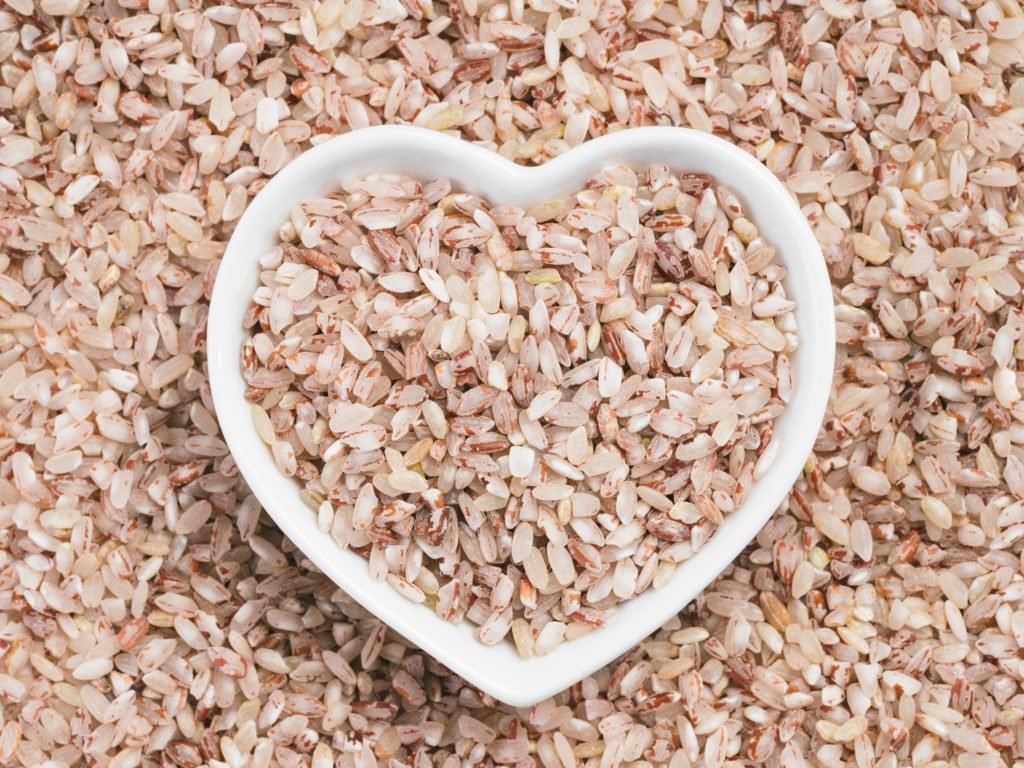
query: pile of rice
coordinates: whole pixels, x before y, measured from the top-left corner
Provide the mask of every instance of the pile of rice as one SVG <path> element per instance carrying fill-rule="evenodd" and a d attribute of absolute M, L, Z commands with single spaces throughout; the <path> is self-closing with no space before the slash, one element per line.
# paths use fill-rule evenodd
<path fill-rule="evenodd" d="M 259 262 L 259 283 L 244 315 L 240 364 L 255 428 L 283 474 L 301 482 L 300 499 L 316 513 L 319 530 L 368 558 L 370 576 L 448 621 L 470 620 L 480 641 L 494 645 L 510 634 L 522 657 L 547 654 L 561 643 L 601 627 L 617 603 L 668 583 L 677 565 L 703 549 L 727 514 L 744 505 L 754 483 L 769 471 L 780 444 L 772 429 L 793 390 L 790 354 L 798 344 L 793 304 L 781 283 L 787 273 L 733 191 L 704 174 L 675 173 L 662 164 L 638 171 L 620 165 L 606 167 L 567 200 L 547 200 L 525 210 L 452 191 L 449 180 L 422 181 L 390 173 L 350 181 L 340 191 L 298 203 Z"/>
<path fill-rule="evenodd" d="M 415 766 L 709 766 L 757 762 L 780 766 L 1012 766 L 1024 756 L 1022 539 L 1024 535 L 1024 410 L 1017 381 L 1024 336 L 1020 153 L 1024 140 L 1024 12 L 1017 0 L 874 0 L 794 5 L 745 0 L 603 2 L 367 0 L 220 5 L 152 0 L 4 0 L 0 22 L 0 764 L 28 766 Z M 329 135 L 383 122 L 408 122 L 454 133 L 523 163 L 540 163 L 593 136 L 642 124 L 686 125 L 726 137 L 763 161 L 796 195 L 822 246 L 834 282 L 839 347 L 833 401 L 803 478 L 742 558 L 691 607 L 621 659 L 549 701 L 518 712 L 482 695 L 394 636 L 315 571 L 260 512 L 219 436 L 204 368 L 205 323 L 219 256 L 247 201 L 298 152 Z"/>

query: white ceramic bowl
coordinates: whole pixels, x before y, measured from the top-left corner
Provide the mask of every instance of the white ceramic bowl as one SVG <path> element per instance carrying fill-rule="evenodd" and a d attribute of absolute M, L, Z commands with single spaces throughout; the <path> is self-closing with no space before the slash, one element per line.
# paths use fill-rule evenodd
<path fill-rule="evenodd" d="M 806 221 L 783 185 L 752 156 L 724 141 L 689 129 L 656 127 L 627 130 L 590 141 L 539 167 L 520 167 L 494 153 L 450 136 L 412 127 L 384 125 L 335 137 L 304 153 L 273 178 L 249 205 L 230 241 L 216 281 L 209 320 L 209 372 L 218 419 L 232 453 L 249 486 L 285 534 L 331 579 L 389 626 L 475 686 L 513 706 L 528 706 L 564 689 L 616 658 L 662 625 L 688 603 L 739 554 L 783 500 L 809 455 L 827 402 L 834 360 L 834 325 L 831 287 L 820 250 Z M 426 608 L 407 602 L 385 583 L 371 581 L 365 560 L 339 547 L 317 528 L 315 514 L 300 502 L 298 482 L 282 476 L 254 428 L 238 361 L 244 337 L 241 320 L 257 284 L 257 257 L 271 247 L 290 209 L 304 199 L 336 190 L 342 178 L 356 178 L 375 172 L 400 172 L 424 179 L 450 178 L 454 188 L 475 193 L 495 204 L 523 205 L 572 193 L 588 178 L 611 162 L 639 168 L 661 162 L 678 171 L 705 172 L 737 191 L 749 215 L 789 269 L 787 293 L 795 302 L 800 346 L 793 359 L 794 400 L 774 426 L 779 453 L 768 475 L 756 483 L 744 507 L 730 514 L 707 546 L 679 567 L 669 584 L 618 606 L 605 627 L 575 641 L 564 643 L 547 656 L 521 660 L 510 642 L 487 647 L 474 639 L 469 623 L 447 624 Z"/>

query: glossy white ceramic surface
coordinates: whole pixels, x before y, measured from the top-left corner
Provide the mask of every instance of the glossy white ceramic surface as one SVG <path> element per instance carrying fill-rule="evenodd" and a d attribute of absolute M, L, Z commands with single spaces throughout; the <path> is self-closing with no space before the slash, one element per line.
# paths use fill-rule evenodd
<path fill-rule="evenodd" d="M 527 706 L 558 692 L 619 656 L 678 612 L 735 558 L 783 500 L 810 453 L 827 402 L 833 365 L 835 333 L 831 287 L 819 248 L 796 204 L 780 182 L 758 161 L 725 141 L 688 129 L 652 127 L 628 130 L 592 140 L 539 167 L 517 166 L 492 152 L 443 134 L 405 126 L 382 126 L 334 137 L 303 154 L 279 172 L 251 202 L 229 243 L 215 285 L 209 319 L 209 372 L 217 414 L 229 447 L 247 483 L 280 528 L 333 581 L 392 628 L 480 689 L 511 705 Z M 543 657 L 521 660 L 510 642 L 488 647 L 474 640 L 470 624 L 446 624 L 426 608 L 407 602 L 385 583 L 371 581 L 365 561 L 352 552 L 340 550 L 328 535 L 318 530 L 314 514 L 300 502 L 298 483 L 281 475 L 254 429 L 239 367 L 239 353 L 244 338 L 241 319 L 257 284 L 257 258 L 272 245 L 291 208 L 302 200 L 336 190 L 341 179 L 360 177 L 375 172 L 400 172 L 424 179 L 448 177 L 456 189 L 473 192 L 496 204 L 528 205 L 574 192 L 589 177 L 609 163 L 625 163 L 637 168 L 661 162 L 678 171 L 706 172 L 738 192 L 754 222 L 790 270 L 785 287 L 794 301 L 801 345 L 793 357 L 794 401 L 774 425 L 779 451 L 771 471 L 755 485 L 745 506 L 729 515 L 708 546 L 678 568 L 670 583 L 617 607 L 606 626 Z"/>

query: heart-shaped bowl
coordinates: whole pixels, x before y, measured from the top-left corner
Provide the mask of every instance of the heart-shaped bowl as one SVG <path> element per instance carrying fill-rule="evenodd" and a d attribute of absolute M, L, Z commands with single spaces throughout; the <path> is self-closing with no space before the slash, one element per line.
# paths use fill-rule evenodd
<path fill-rule="evenodd" d="M 256 196 L 240 220 L 224 255 L 213 293 L 208 332 L 208 367 L 217 416 L 233 457 L 253 493 L 291 541 L 348 594 L 401 635 L 477 687 L 509 705 L 528 706 L 565 689 L 628 650 L 681 610 L 741 552 L 784 499 L 808 458 L 827 402 L 833 368 L 835 331 L 831 287 L 824 261 L 813 233 L 790 193 L 762 164 L 741 149 L 706 134 L 682 128 L 655 127 L 627 130 L 594 139 L 538 167 L 521 167 L 488 150 L 447 135 L 413 127 L 381 125 L 323 141 L 286 166 Z M 677 568 L 668 584 L 618 605 L 604 627 L 560 646 L 547 655 L 523 660 L 509 641 L 488 647 L 475 639 L 470 623 L 448 624 L 430 610 L 405 600 L 390 585 L 372 580 L 365 559 L 341 548 L 317 527 L 316 515 L 300 501 L 300 484 L 282 474 L 254 427 L 240 367 L 240 353 L 245 337 L 241 321 L 258 283 L 258 257 L 273 246 L 290 209 L 301 201 L 340 189 L 341 181 L 380 172 L 398 172 L 425 180 L 449 178 L 454 189 L 474 193 L 493 204 L 526 206 L 571 194 L 604 167 L 618 162 L 637 168 L 664 163 L 676 171 L 704 172 L 736 191 L 746 210 L 788 270 L 786 294 L 795 301 L 799 347 L 792 356 L 793 400 L 773 425 L 778 454 L 768 473 L 755 483 L 744 506 L 728 515 L 707 546 Z"/>

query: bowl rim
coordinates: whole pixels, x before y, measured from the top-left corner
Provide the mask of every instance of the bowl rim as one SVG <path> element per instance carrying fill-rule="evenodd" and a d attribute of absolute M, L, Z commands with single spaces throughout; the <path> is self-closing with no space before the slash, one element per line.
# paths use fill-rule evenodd
<path fill-rule="evenodd" d="M 212 294 L 208 323 L 208 375 L 218 423 L 240 473 L 274 522 L 308 560 L 365 609 L 462 678 L 497 699 L 514 706 L 528 706 L 562 690 L 618 657 L 676 614 L 733 561 L 778 508 L 810 455 L 831 387 L 835 340 L 832 288 L 821 250 L 802 212 L 784 185 L 761 163 L 745 151 L 717 137 L 686 128 L 647 127 L 624 130 L 587 141 L 540 166 L 519 166 L 492 151 L 449 135 L 415 127 L 389 125 L 363 129 L 330 138 L 301 154 L 270 179 L 251 201 L 237 223 L 221 261 Z M 775 437 L 782 442 L 776 463 L 754 487 L 771 486 L 774 503 L 748 504 L 733 512 L 704 549 L 679 565 L 669 585 L 619 604 L 606 627 L 561 646 L 546 656 L 522 660 L 508 642 L 488 647 L 473 638 L 467 622 L 448 624 L 431 612 L 402 598 L 386 583 L 371 581 L 364 559 L 340 547 L 317 527 L 315 514 L 299 502 L 299 484 L 277 472 L 267 446 L 257 436 L 248 403 L 238 396 L 245 389 L 238 360 L 242 313 L 252 294 L 244 278 L 231 279 L 236 267 L 250 266 L 254 289 L 257 272 L 250 265 L 258 256 L 250 242 L 259 228 L 276 230 L 292 205 L 313 193 L 296 196 L 296 189 L 339 168 L 371 163 L 381 172 L 391 172 L 402 158 L 412 163 L 425 154 L 442 160 L 446 169 L 470 168 L 467 178 L 452 178 L 454 186 L 481 194 L 494 203 L 548 199 L 578 187 L 586 177 L 583 168 L 597 168 L 657 146 L 732 166 L 750 177 L 750 185 L 734 191 L 744 200 L 769 198 L 788 227 L 785 249 L 776 237 L 772 241 L 793 276 L 792 259 L 798 261 L 813 289 L 792 297 L 812 322 L 800 321 L 798 357 L 811 372 L 796 371 L 794 398 L 783 415 L 798 406 L 803 433 Z M 679 172 L 685 163 L 660 160 Z M 788 479 L 779 476 L 784 452 Z M 282 483 L 294 488 L 289 499 Z M 333 186 L 340 184 L 340 176 L 332 175 Z M 289 512 L 297 504 L 299 515 Z"/>

